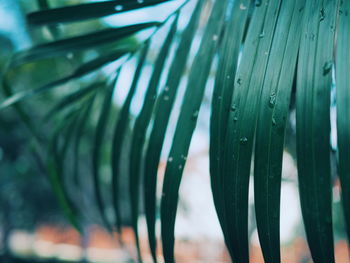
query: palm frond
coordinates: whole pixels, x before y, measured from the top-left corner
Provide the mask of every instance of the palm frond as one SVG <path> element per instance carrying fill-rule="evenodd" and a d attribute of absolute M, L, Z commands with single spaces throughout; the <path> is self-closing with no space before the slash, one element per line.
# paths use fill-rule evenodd
<path fill-rule="evenodd" d="M 90 161 L 95 202 L 101 224 L 112 233 L 128 224 L 124 218 L 121 188 L 128 186 L 131 211 L 131 222 L 138 254 L 138 262 L 142 262 L 138 230 L 141 197 L 144 205 L 150 251 L 154 262 L 157 262 L 157 248 L 158 236 L 156 232 L 158 168 L 166 140 L 167 131 L 172 128 L 170 120 L 182 79 L 187 80 L 180 110 L 165 170 L 160 211 L 163 255 L 166 263 L 175 263 L 174 249 L 175 239 L 174 234 L 180 185 L 192 138 L 209 79 L 215 79 L 211 107 L 210 132 L 210 170 L 212 195 L 226 245 L 233 262 L 249 262 L 248 201 L 252 158 L 254 154 L 254 191 L 257 228 L 265 262 L 280 262 L 280 207 L 282 167 L 285 133 L 292 97 L 292 86 L 296 83 L 296 114 L 298 178 L 302 212 L 309 246 L 314 262 L 334 262 L 334 252 L 332 222 L 332 191 L 330 152 L 330 93 L 332 86 L 332 70 L 335 70 L 339 171 L 346 222 L 350 230 L 349 167 L 348 161 L 350 138 L 349 99 L 350 35 L 349 2 L 338 0 L 239 0 L 197 0 L 188 23 L 181 32 L 178 22 L 183 16 L 181 9 L 192 1 L 146 0 L 115 0 L 94 2 L 51 8 L 47 1 L 37 1 L 42 10 L 28 14 L 29 25 L 39 28 L 44 26 L 55 32 L 56 25 L 84 21 L 141 9 L 169 2 L 178 3 L 178 7 L 161 22 L 132 23 L 118 28 L 109 27 L 93 32 L 68 37 L 52 32 L 54 39 L 17 53 L 13 58 L 3 78 L 4 99 L 0 103 L 0 110 L 13 106 L 35 138 L 35 143 L 45 166 L 54 191 L 69 221 L 80 230 L 82 214 L 76 204 L 84 194 L 91 194 L 82 186 L 81 143 L 87 141 L 91 144 Z M 45 84 L 18 90 L 12 87 L 10 77 L 19 72 L 21 67 L 69 55 L 74 54 L 72 71 Z M 69 91 L 52 95 L 57 101 L 43 115 L 46 124 L 52 122 L 53 134 L 41 133 L 21 103 L 36 95 L 47 95 L 49 91 L 64 91 L 65 87 Z M 118 110 L 114 110 L 114 90 L 122 67 L 131 61 L 135 54 L 139 55 L 134 74 L 126 99 Z M 155 60 L 147 61 L 152 54 L 152 42 L 162 27 L 170 27 Z M 134 117 L 131 107 L 142 86 L 146 87 L 140 112 Z M 111 183 L 106 186 L 102 169 L 106 162 L 103 151 L 108 145 L 108 159 L 111 170 Z M 154 66 L 148 84 L 141 77 L 145 66 L 150 63 Z M 136 44 L 136 34 L 151 28 L 151 33 Z M 69 193 L 70 186 L 77 190 L 77 195 Z M 195 40 L 199 40 L 199 48 L 192 49 Z M 115 219 L 109 216 L 110 207 L 114 210 Z M 113 67 L 113 73 L 108 77 L 108 69 Z M 125 167 L 127 180 L 122 182 Z M 93 103 L 97 98 L 102 100 L 101 104 Z M 71 91 L 69 84 L 78 86 Z M 110 134 L 113 141 L 109 146 Z M 126 39 L 134 39 L 129 44 Z M 73 162 L 68 161 L 70 155 Z"/>
<path fill-rule="evenodd" d="M 316 262 L 334 262 L 334 252 L 332 222 L 332 189 L 330 159 L 330 92 L 332 81 L 331 71 L 333 62 L 334 31 L 337 14 L 338 1 L 326 0 L 307 2 L 305 9 L 303 34 L 300 46 L 298 70 L 296 107 L 297 127 L 297 150 L 299 185 L 302 212 L 309 245 L 313 257 Z"/>
<path fill-rule="evenodd" d="M 342 195 L 345 218 L 346 219 L 348 234 L 348 238 L 350 241 L 350 183 L 350 164 L 348 161 L 348 156 L 350 156 L 350 140 L 350 125 L 349 127 L 350 119 L 349 107 L 350 95 L 349 91 L 350 77 L 347 72 L 350 67 L 350 53 L 347 51 L 350 44 L 350 16 L 348 16 L 350 9 L 350 2 L 342 0 L 339 11 L 339 21 L 336 56 L 336 74 L 337 96 L 337 124 L 338 136 L 339 158 L 339 174 L 342 186 Z"/>

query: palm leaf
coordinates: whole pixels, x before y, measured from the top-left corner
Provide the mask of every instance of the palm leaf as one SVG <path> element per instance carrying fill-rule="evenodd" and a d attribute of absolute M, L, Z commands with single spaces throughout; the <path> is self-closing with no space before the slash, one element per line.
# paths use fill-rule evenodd
<path fill-rule="evenodd" d="M 140 184 L 141 166 L 142 152 L 146 137 L 146 131 L 152 116 L 152 112 L 157 94 L 157 90 L 166 59 L 169 53 L 171 45 L 177 29 L 178 14 L 177 15 L 170 29 L 167 37 L 158 55 L 146 93 L 141 111 L 138 116 L 135 122 L 131 145 L 130 160 L 130 181 L 134 187 L 133 193 L 135 201 L 139 200 L 139 192 L 137 188 Z M 151 252 L 154 262 L 157 262 L 156 255 L 156 238 L 154 225 L 152 224 L 155 220 L 154 217 L 154 213 L 150 214 L 151 211 L 146 210 L 146 218 L 151 217 L 151 224 L 147 219 L 148 227 L 149 241 Z M 144 191 L 146 195 L 149 187 L 145 185 Z"/>
<path fill-rule="evenodd" d="M 330 168 L 330 90 L 332 82 L 331 70 L 333 58 L 334 32 L 337 5 L 337 1 L 329 0 L 316 0 L 306 2 L 304 26 L 302 33 L 302 39 L 300 47 L 297 86 L 296 114 L 297 120 L 297 152 L 300 199 L 305 228 L 312 256 L 315 262 L 334 262 L 332 219 L 332 190 Z"/>
<path fill-rule="evenodd" d="M 223 232 L 225 238 L 225 242 L 230 251 L 231 257 L 233 257 L 230 239 L 226 227 L 226 220 L 224 208 L 224 202 L 222 179 L 222 175 L 220 161 L 222 161 L 228 117 L 231 107 L 231 102 L 233 91 L 234 82 L 238 61 L 239 52 L 248 15 L 249 0 L 241 2 L 236 1 L 233 6 L 229 20 L 226 26 L 222 46 L 219 51 L 220 58 L 216 78 L 215 86 L 213 91 L 211 119 L 210 122 L 210 163 L 211 185 L 214 202 L 218 216 Z"/>
<path fill-rule="evenodd" d="M 97 58 L 82 64 L 69 75 L 59 79 L 53 81 L 38 88 L 20 91 L 14 94 L 3 101 L 0 105 L 0 110 L 4 108 L 8 107 L 19 102 L 24 99 L 37 95 L 50 90 L 54 88 L 58 87 L 68 82 L 100 69 L 107 64 L 114 62 L 130 52 L 130 49 L 122 49 L 112 52 L 105 56 L 99 57 Z"/>
<path fill-rule="evenodd" d="M 38 25 L 42 25 L 63 23 L 79 21 L 111 15 L 134 10 L 163 3 L 170 1 L 171 0 L 145 0 L 141 1 L 137 0 L 116 0 L 112 1 L 104 1 L 91 3 L 87 3 L 51 9 L 48 9 L 47 5 L 41 7 L 46 7 L 47 10 L 43 10 L 27 14 L 27 19 L 30 24 Z"/>
<path fill-rule="evenodd" d="M 155 229 L 156 201 L 156 190 L 158 165 L 167 128 L 171 112 L 175 99 L 180 81 L 183 73 L 185 69 L 190 50 L 190 47 L 194 38 L 201 14 L 205 1 L 199 0 L 196 6 L 189 22 L 185 29 L 182 33 L 180 42 L 175 53 L 175 55 L 169 70 L 165 87 L 161 94 L 159 95 L 157 103 L 155 107 L 154 121 L 148 144 L 145 158 L 144 177 L 144 187 L 148 189 L 145 192 L 145 206 L 148 228 L 148 229 L 152 228 Z"/>
<path fill-rule="evenodd" d="M 256 138 L 254 170 L 254 190 L 256 217 L 259 236 L 264 256 L 266 262 L 280 262 L 280 236 L 279 227 L 281 181 L 282 161 L 285 129 L 287 120 L 294 74 L 300 40 L 300 35 L 299 24 L 302 17 L 304 5 L 304 1 L 284 1 L 282 3 L 278 22 L 277 23 L 268 64 L 262 90 L 256 134 Z"/>
<path fill-rule="evenodd" d="M 41 59 L 62 55 L 72 52 L 76 51 L 80 51 L 93 48 L 112 42 L 116 42 L 128 36 L 130 36 L 142 30 L 153 27 L 159 26 L 161 24 L 158 22 L 151 22 L 145 23 L 138 24 L 117 28 L 112 28 L 106 29 L 91 33 L 83 35 L 60 40 L 39 45 L 33 47 L 27 50 L 18 53 L 14 56 L 12 60 L 11 67 L 17 66 L 21 64 L 30 62 Z"/>
<path fill-rule="evenodd" d="M 107 217 L 105 213 L 105 205 L 103 200 L 103 196 L 101 191 L 100 176 L 99 167 L 100 169 L 101 154 L 101 150 L 103 141 L 107 126 L 111 108 L 113 96 L 114 89 L 120 73 L 120 68 L 119 68 L 113 81 L 113 82 L 108 85 L 104 95 L 104 99 L 96 128 L 94 144 L 92 154 L 92 164 L 93 180 L 94 184 L 93 184 L 95 196 L 96 197 L 97 207 L 104 225 L 109 232 L 113 232 L 113 228 Z"/>
<path fill-rule="evenodd" d="M 178 192 L 184 167 L 186 160 L 191 140 L 196 124 L 208 77 L 213 59 L 218 46 L 219 34 L 221 32 L 225 16 L 225 12 L 228 2 L 217 1 L 214 5 L 205 30 L 201 45 L 192 65 L 186 90 L 180 114 L 174 136 L 172 146 L 170 151 L 165 173 L 162 193 L 161 208 L 161 224 L 163 251 L 165 262 L 175 262 L 174 255 L 174 231 L 176 214 L 178 199 Z"/>
<path fill-rule="evenodd" d="M 133 97 L 134 97 L 138 84 L 146 59 L 150 44 L 148 40 L 144 46 L 140 54 L 139 60 L 136 68 L 133 80 L 126 99 L 124 103 L 117 121 L 114 131 L 112 147 L 112 185 L 113 201 L 116 217 L 117 230 L 120 230 L 121 222 L 119 204 L 119 194 L 120 164 L 121 154 L 122 156 L 123 143 L 129 123 L 129 119 L 130 115 L 129 111 Z M 132 225 L 135 236 L 135 240 L 137 247 L 139 259 L 140 263 L 142 261 L 141 256 L 139 243 L 137 223 L 138 213 L 138 206 L 137 204 L 138 200 L 133 196 L 138 189 L 138 185 L 134 185 L 133 182 L 129 182 L 130 190 Z M 135 190 L 133 189 L 135 186 Z"/>
<path fill-rule="evenodd" d="M 338 137 L 339 159 L 339 175 L 341 180 L 342 190 L 342 196 L 344 211 L 348 233 L 348 238 L 350 241 L 350 183 L 350 165 L 348 158 L 350 155 L 350 125 L 349 127 L 350 119 L 350 110 L 349 106 L 350 102 L 350 76 L 348 73 L 350 66 L 350 54 L 349 50 L 350 42 L 350 16 L 347 15 L 350 13 L 350 1 L 342 1 L 339 12 L 339 23 L 337 44 L 336 63 L 337 110 L 337 125 Z"/>
<path fill-rule="evenodd" d="M 234 90 L 231 107 L 233 109 L 230 113 L 226 137 L 226 148 L 224 154 L 223 166 L 222 170 L 223 174 L 223 187 L 225 202 L 226 221 L 231 223 L 227 225 L 227 229 L 231 237 L 232 247 L 234 251 L 234 259 L 238 262 L 248 262 L 249 258 L 248 251 L 248 192 L 252 151 L 259 104 L 259 96 L 265 76 L 266 69 L 281 3 L 278 1 L 262 1 L 260 6 L 256 6 L 247 35 L 242 56 L 242 61 L 236 75 Z"/>
<path fill-rule="evenodd" d="M 179 192 L 183 171 L 211 68 L 218 53 L 218 63 L 211 107 L 210 134 L 210 171 L 213 199 L 228 250 L 233 262 L 249 262 L 248 213 L 248 193 L 252 156 L 255 145 L 254 176 L 255 210 L 259 238 L 265 262 L 280 262 L 279 212 L 281 189 L 281 175 L 286 123 L 290 104 L 293 79 L 297 84 L 296 104 L 297 112 L 297 153 L 301 206 L 309 246 L 314 262 L 334 262 L 332 222 L 332 191 L 330 160 L 330 92 L 332 81 L 332 69 L 336 70 L 338 144 L 339 150 L 339 171 L 346 222 L 350 230 L 349 167 L 347 161 L 349 154 L 349 78 L 347 72 L 350 66 L 349 47 L 350 38 L 348 13 L 350 6 L 349 1 L 333 0 L 261 0 L 257 1 L 247 0 L 198 0 L 189 22 L 179 37 L 179 41 L 168 71 L 166 61 L 172 55 L 170 51 L 176 34 L 180 9 L 190 1 L 182 1 L 178 8 L 163 21 L 128 25 L 118 28 L 110 28 L 66 38 L 60 37 L 55 26 L 64 23 L 78 22 L 140 9 L 164 3 L 170 0 L 133 0 L 97 1 L 50 9 L 47 1 L 37 0 L 42 10 L 28 14 L 28 23 L 37 26 L 47 26 L 55 41 L 44 43 L 18 53 L 14 56 L 4 76 L 3 84 L 6 97 L 0 104 L 0 110 L 12 105 L 33 135 L 39 163 L 45 163 L 50 182 L 65 214 L 76 228 L 80 228 L 80 217 L 76 205 L 84 194 L 89 192 L 80 185 L 80 141 L 89 142 L 83 131 L 93 129 L 92 152 L 92 164 L 93 187 L 96 205 L 103 224 L 111 233 L 114 226 L 106 215 L 108 193 L 103 191 L 101 168 L 112 106 L 114 89 L 121 67 L 133 57 L 142 46 L 140 56 L 128 94 L 119 112 L 113 133 L 111 164 L 112 168 L 112 201 L 116 218 L 116 227 L 119 232 L 124 224 L 121 219 L 121 160 L 127 152 L 128 180 L 131 208 L 131 222 L 134 232 L 139 261 L 142 262 L 138 233 L 139 200 L 143 189 L 146 221 L 151 255 L 156 263 L 157 240 L 155 227 L 157 211 L 156 201 L 157 173 L 169 121 L 180 84 L 191 54 L 190 50 L 200 24 L 204 27 L 203 36 L 189 71 L 188 80 L 165 171 L 161 204 L 161 231 L 165 263 L 174 263 L 174 232 Z M 14 92 L 6 79 L 23 64 L 34 65 L 42 60 L 66 55 L 76 52 L 82 55 L 77 67 L 70 73 L 45 85 Z M 130 152 L 123 147 L 131 117 L 130 107 L 136 94 L 151 40 L 159 35 L 155 33 L 177 14 L 154 63 L 152 75 L 145 94 L 142 107 L 133 127 Z M 45 120 L 52 120 L 53 136 L 41 132 L 19 102 L 67 83 L 73 80 L 79 83 L 79 88 L 64 94 L 47 111 Z M 100 88 L 99 76 L 79 82 L 79 78 L 120 60 L 125 55 L 129 55 L 118 67 L 117 76 L 106 89 Z M 151 28 L 155 30 L 139 45 L 125 46 L 121 40 Z M 104 97 L 94 126 L 89 122 L 96 96 L 102 93 Z M 52 138 L 48 148 L 49 154 L 43 158 L 41 146 L 46 146 L 46 137 Z M 157 97 L 162 74 L 166 75 L 165 85 Z M 90 49 L 98 56 L 86 62 Z M 68 191 L 73 186 L 80 191 L 76 195 Z M 208 20 L 199 21 L 202 13 L 209 16 Z M 333 51 L 337 56 L 333 68 Z M 141 179 L 144 174 L 144 184 L 141 190 Z M 73 157 L 73 162 L 68 162 L 68 155 Z"/>

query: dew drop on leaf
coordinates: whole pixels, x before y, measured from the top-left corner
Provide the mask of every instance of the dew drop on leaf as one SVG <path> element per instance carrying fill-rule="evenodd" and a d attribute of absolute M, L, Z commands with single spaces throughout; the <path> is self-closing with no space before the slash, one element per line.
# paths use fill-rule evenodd
<path fill-rule="evenodd" d="M 116 5 L 115 8 L 116 11 L 122 11 L 123 10 L 123 6 L 121 5 Z"/>

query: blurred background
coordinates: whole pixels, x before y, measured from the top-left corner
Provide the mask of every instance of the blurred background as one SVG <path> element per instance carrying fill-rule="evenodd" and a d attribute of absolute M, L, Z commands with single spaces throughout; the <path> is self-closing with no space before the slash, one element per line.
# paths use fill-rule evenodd
<path fill-rule="evenodd" d="M 91 138 L 94 126 L 91 122 L 85 130 L 79 159 L 80 167 L 86 177 L 77 179 L 79 185 L 83 185 L 85 190 L 82 197 L 79 189 L 71 189 L 71 196 L 79 195 L 78 209 L 84 217 L 83 222 L 84 234 L 79 234 L 69 223 L 65 217 L 52 190 L 46 173 L 38 163 L 33 150 L 33 142 L 29 131 L 11 107 L 0 112 L 0 232 L 1 262 L 134 262 L 136 252 L 131 228 L 123 226 L 121 238 L 116 234 L 112 236 L 96 224 L 96 212 L 91 204 L 91 184 L 88 164 Z M 199 121 L 191 146 L 180 191 L 180 199 L 176 224 L 176 255 L 178 262 L 230 262 L 224 245 L 221 230 L 215 212 L 210 189 L 208 149 L 209 135 L 210 102 L 214 77 L 214 72 L 209 80 L 204 103 L 200 112 Z M 80 32 L 87 32 L 109 26 L 118 26 L 131 23 L 157 20 L 161 21 L 184 1 L 172 1 L 166 4 L 129 13 L 52 29 L 34 29 L 27 26 L 24 14 L 39 9 L 40 1 L 12 0 L 0 0 L 0 72 L 3 73 L 13 53 L 41 42 L 54 39 L 52 31 L 62 36 L 72 36 Z M 299 204 L 295 151 L 295 114 L 292 106 L 287 130 L 286 147 L 284 155 L 283 170 L 281 218 L 282 263 L 312 263 L 305 239 Z M 60 77 L 73 69 L 74 65 L 89 57 L 97 54 L 73 54 L 63 58 L 48 59 L 41 62 L 24 66 L 9 76 L 15 90 L 38 85 Z M 113 67 L 106 67 L 101 71 L 85 77 L 50 93 L 25 102 L 25 110 L 29 113 L 37 128 L 42 134 L 50 133 L 60 120 L 42 121 L 42 117 L 49 106 L 70 89 L 80 87 L 92 78 L 102 79 L 113 71 Z M 336 263 L 349 263 L 349 254 L 341 206 L 338 179 L 334 177 L 334 187 L 333 191 L 334 209 L 333 216 L 334 224 Z M 148 63 L 143 72 L 136 96 L 132 103 L 131 114 L 135 115 L 139 112 L 152 68 L 152 64 L 169 28 L 168 24 L 154 36 L 152 41 L 151 50 L 147 58 Z M 132 58 L 123 68 L 117 86 L 112 114 L 112 118 L 116 116 L 127 94 L 133 75 L 136 61 Z M 251 191 L 249 232 L 251 240 L 251 263 L 263 262 L 255 223 L 253 190 Z M 167 154 L 179 107 L 178 101 L 172 114 L 166 145 L 163 150 L 163 158 L 159 167 L 159 187 L 161 185 Z M 144 217 L 139 219 L 141 247 L 145 262 L 151 262 Z M 194 3 L 189 3 L 182 12 L 179 27 L 181 31 L 187 22 Z M 128 222 L 130 216 L 126 189 L 119 189 L 123 194 L 123 220 Z M 66 4 L 77 4 L 85 1 L 53 0 L 49 2 L 54 7 Z M 133 45 L 152 32 L 146 31 L 136 37 L 125 40 L 126 44 Z M 108 160 L 104 160 L 105 168 L 101 170 L 106 174 L 104 182 L 107 188 L 110 182 Z M 200 31 L 191 48 L 193 55 L 200 42 Z M 108 147 L 103 147 L 106 157 L 109 153 Z M 184 90 L 180 88 L 178 96 L 182 96 Z M 336 138 L 332 138 L 335 149 Z M 104 49 L 93 51 L 103 53 Z M 108 134 L 107 138 L 111 139 L 112 134 Z M 123 245 L 117 240 L 123 239 Z"/>

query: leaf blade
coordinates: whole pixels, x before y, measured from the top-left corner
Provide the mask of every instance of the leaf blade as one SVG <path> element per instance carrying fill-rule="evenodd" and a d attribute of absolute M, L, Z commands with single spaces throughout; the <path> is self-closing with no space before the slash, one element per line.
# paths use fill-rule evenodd
<path fill-rule="evenodd" d="M 342 197 L 345 219 L 347 226 L 348 236 L 348 240 L 350 240 L 350 190 L 349 186 L 350 178 L 350 164 L 348 161 L 348 156 L 350 156 L 349 145 L 350 132 L 349 125 L 350 121 L 349 118 L 350 114 L 348 105 L 350 100 L 349 88 L 350 84 L 349 74 L 346 73 L 350 67 L 350 59 L 348 49 L 350 45 L 350 21 L 350 17 L 346 15 L 350 12 L 350 1 L 343 1 L 340 7 L 339 14 L 339 21 L 336 57 L 336 78 L 337 100 L 337 125 L 338 137 L 339 159 L 339 173 L 342 189 Z"/>
<path fill-rule="evenodd" d="M 157 91 L 166 60 L 177 29 L 178 15 L 177 15 L 170 29 L 156 60 L 152 75 L 146 93 L 141 111 L 135 122 L 131 145 L 129 172 L 130 170 L 130 176 L 136 185 L 140 185 L 142 151 L 145 143 L 147 127 L 148 127 L 151 120 L 153 110 L 157 94 Z M 153 261 L 157 263 L 156 250 L 156 239 L 155 228 L 153 223 L 155 220 L 155 211 L 147 209 L 145 210 L 148 233 L 149 244 Z M 152 186 L 148 186 L 145 182 L 144 187 L 144 192 L 147 196 L 148 192 Z"/>
<path fill-rule="evenodd" d="M 268 262 L 280 262 L 280 205 L 281 183 L 282 161 L 285 131 L 295 70 L 301 33 L 299 29 L 299 25 L 302 18 L 302 11 L 304 7 L 303 1 L 284 1 L 281 6 L 281 11 L 272 46 L 271 53 L 267 67 L 262 93 L 257 126 L 256 137 L 254 169 L 254 194 L 256 217 L 259 237 L 265 261 Z M 270 104 L 275 100 L 274 105 Z"/>
<path fill-rule="evenodd" d="M 178 192 L 184 167 L 193 133 L 196 126 L 197 118 L 204 94 L 206 84 L 211 67 L 213 59 L 217 50 L 219 37 L 217 32 L 221 32 L 225 17 L 225 10 L 229 1 L 216 1 L 214 5 L 207 23 L 198 53 L 196 54 L 189 76 L 188 82 L 176 128 L 165 172 L 163 186 L 161 204 L 161 233 L 162 237 L 163 251 L 165 262 L 175 262 L 174 255 L 174 234 L 175 222 L 178 199 Z"/>
<path fill-rule="evenodd" d="M 29 13 L 27 16 L 27 20 L 30 24 L 37 25 L 42 25 L 63 23 L 80 21 L 90 19 L 126 12 L 141 8 L 148 7 L 153 5 L 162 4 L 171 0 L 146 0 L 142 1 L 134 0 L 118 0 L 116 1 L 107 1 L 88 3 L 56 8 L 40 11 Z"/>
<path fill-rule="evenodd" d="M 333 60 L 333 49 L 335 18 L 337 2 L 331 0 L 307 1 L 305 12 L 305 22 L 303 30 L 299 56 L 296 105 L 297 133 L 297 155 L 299 186 L 299 192 L 305 229 L 312 256 L 315 262 L 334 262 L 334 252 L 332 222 L 332 193 L 330 161 L 330 90 L 332 82 L 331 71 L 328 64 Z"/>
<path fill-rule="evenodd" d="M 119 199 L 118 190 L 119 186 L 120 160 L 122 153 L 124 137 L 129 124 L 129 111 L 133 97 L 134 97 L 138 84 L 142 71 L 150 45 L 150 41 L 147 41 L 144 46 L 141 52 L 130 89 L 129 90 L 127 97 L 124 103 L 114 129 L 114 132 L 112 146 L 112 187 L 113 203 L 116 216 L 117 228 L 119 231 L 121 222 L 119 208 Z M 135 203 L 139 200 L 135 200 L 134 191 L 134 187 L 138 190 L 138 186 L 133 184 L 131 181 L 129 185 L 129 189 L 131 204 L 131 213 L 132 225 L 136 242 L 139 261 L 142 262 L 138 234 L 137 222 L 138 216 L 138 207 Z"/>

